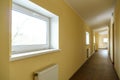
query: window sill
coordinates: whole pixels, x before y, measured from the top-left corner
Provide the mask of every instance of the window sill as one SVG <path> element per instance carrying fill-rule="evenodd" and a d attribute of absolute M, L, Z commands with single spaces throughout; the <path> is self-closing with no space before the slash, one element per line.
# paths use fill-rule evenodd
<path fill-rule="evenodd" d="M 30 52 L 26 53 L 16 54 L 11 55 L 10 60 L 10 61 L 14 61 L 23 59 L 35 56 L 46 54 L 54 52 L 57 52 L 61 50 L 59 49 L 50 49 L 46 50 L 38 51 Z"/>

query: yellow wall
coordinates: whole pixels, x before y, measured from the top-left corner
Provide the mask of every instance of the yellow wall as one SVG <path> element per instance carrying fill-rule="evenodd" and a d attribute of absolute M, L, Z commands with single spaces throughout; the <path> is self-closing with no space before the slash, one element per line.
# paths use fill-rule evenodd
<path fill-rule="evenodd" d="M 114 31 L 113 27 L 114 29 L 113 22 L 113 18 L 111 18 L 109 29 L 109 48 L 110 58 L 113 63 L 113 58 L 114 60 L 113 55 L 114 55 L 113 52 L 114 48 L 113 50 L 114 47 L 113 40 L 114 39 L 113 34 L 113 29 Z"/>
<path fill-rule="evenodd" d="M 43 55 L 29 58 L 17 61 L 10 62 L 10 80 L 33 80 L 32 76 L 34 72 L 52 64 L 58 64 L 59 66 L 59 80 L 69 80 L 69 79 L 76 71 L 86 60 L 86 55 L 85 35 L 85 31 L 88 30 L 86 25 L 85 24 L 77 14 L 63 1 L 65 0 L 56 0 L 58 1 L 52 0 L 32 0 L 32 1 L 46 9 L 54 13 L 59 16 L 59 25 L 60 37 L 59 35 L 60 47 L 61 51 L 59 52 L 48 54 Z M 9 45 L 8 44 L 7 38 L 9 38 L 8 33 L 4 35 L 6 37 L 1 37 L 1 39 L 7 40 L 1 45 L 6 44 L 6 46 L 1 48 L 5 48 L 2 50 L 6 50 L 5 49 L 7 50 L 2 53 L 6 53 L 5 57 L 7 58 L 7 62 L 8 60 L 8 54 L 7 54 L 9 50 L 7 49 Z M 92 31 L 89 27 L 90 34 L 92 37 Z M 6 19 L 3 23 L 3 25 L 6 25 Z M 92 44 L 91 42 L 90 48 L 91 46 L 91 52 L 92 50 Z M 2 31 L 5 31 L 9 29 L 7 28 L 5 28 L 6 29 Z M 2 32 L 3 35 L 6 32 Z M 6 79 L 2 79 L 0 80 L 4 80 Z M 8 27 L 8 25 L 6 26 Z M 92 42 L 94 41 L 90 41 Z M 5 14 L 4 15 L 5 17 Z"/>
<path fill-rule="evenodd" d="M 95 50 L 98 50 L 98 46 L 99 40 L 99 36 L 98 32 L 96 32 L 94 33 L 95 37 L 95 45 L 94 43 L 95 47 Z"/>
<path fill-rule="evenodd" d="M 117 0 L 117 4 L 116 2 L 117 6 L 116 4 L 115 16 L 115 20 L 114 33 L 114 39 L 115 43 L 114 41 L 115 47 L 114 48 L 115 62 L 115 68 L 119 76 L 120 79 L 120 0 Z"/>
<path fill-rule="evenodd" d="M 94 46 L 93 39 L 93 31 L 89 26 L 88 29 L 89 27 L 90 39 L 90 56 L 94 53 L 93 46 Z"/>
<path fill-rule="evenodd" d="M 9 11 L 10 1 L 8 0 L 0 0 L 0 6 L 1 4 L 0 11 L 0 80 L 9 80 Z"/>

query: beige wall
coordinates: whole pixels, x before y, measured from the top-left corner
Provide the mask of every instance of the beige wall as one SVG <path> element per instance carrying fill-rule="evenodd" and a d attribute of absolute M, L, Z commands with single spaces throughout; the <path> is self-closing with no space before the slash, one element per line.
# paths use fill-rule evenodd
<path fill-rule="evenodd" d="M 58 1 L 52 0 L 31 0 L 34 2 L 39 5 L 43 7 L 59 16 L 59 29 L 60 33 L 59 35 L 60 47 L 61 51 L 59 52 L 48 54 L 43 55 L 29 58 L 17 61 L 10 62 L 10 80 L 32 80 L 33 75 L 33 71 L 34 72 L 52 64 L 58 64 L 59 66 L 59 80 L 69 80 L 69 79 L 76 71 L 86 60 L 86 53 L 85 36 L 85 32 L 87 29 L 90 33 L 90 36 L 92 36 L 92 31 L 89 27 L 89 30 L 88 28 L 78 15 L 63 1 L 65 0 L 56 0 Z M 91 53 L 92 51 L 92 44 L 94 43 L 92 43 L 88 46 L 91 48 Z M 89 41 L 93 42 L 92 39 Z M 4 33 L 3 31 L 2 35 Z M 7 37 L 8 39 L 8 34 Z M 7 46 L 8 48 L 8 43 Z M 8 52 L 8 49 L 7 50 Z"/>
<path fill-rule="evenodd" d="M 120 78 L 120 0 L 117 0 L 117 4 L 116 2 L 117 6 L 116 4 L 115 16 L 115 20 L 114 33 L 114 40 L 115 42 L 114 41 L 115 47 L 114 48 L 115 62 L 115 68 L 117 72 L 117 73 L 119 76 Z"/>
<path fill-rule="evenodd" d="M 113 52 L 113 47 L 114 49 L 113 45 L 114 47 L 113 41 L 114 37 L 113 36 L 113 29 L 114 31 L 113 27 L 114 29 L 113 22 L 113 18 L 111 18 L 109 30 L 109 48 L 110 58 L 113 63 L 113 58 L 114 60 L 113 55 L 114 55 Z"/>
<path fill-rule="evenodd" d="M 94 52 L 93 45 L 94 47 L 93 37 L 94 33 L 93 35 L 93 30 L 90 28 L 89 27 L 90 31 L 90 48 L 91 52 L 90 50 L 91 56 Z"/>
<path fill-rule="evenodd" d="M 10 1 L 8 0 L 0 0 L 0 6 L 1 4 L 0 11 L 1 11 L 0 14 L 0 80 L 9 80 L 9 11 Z"/>
<path fill-rule="evenodd" d="M 104 38 L 108 38 L 108 34 L 99 34 L 99 38 L 98 42 L 99 40 L 98 47 L 99 48 L 108 48 L 108 44 L 110 43 L 104 43 L 103 40 Z"/>
<path fill-rule="evenodd" d="M 95 50 L 98 50 L 98 46 L 99 40 L 99 36 L 98 32 L 96 32 L 94 33 L 95 37 L 95 45 L 94 43 L 95 47 Z"/>

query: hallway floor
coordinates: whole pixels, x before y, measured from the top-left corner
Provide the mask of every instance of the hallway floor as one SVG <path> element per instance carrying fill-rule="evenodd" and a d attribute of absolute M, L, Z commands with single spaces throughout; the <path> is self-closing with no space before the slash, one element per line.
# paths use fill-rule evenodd
<path fill-rule="evenodd" d="M 93 55 L 80 69 L 76 72 L 70 80 L 119 80 L 117 74 L 116 76 L 116 72 L 115 72 L 112 64 L 108 56 L 108 51 L 106 50 L 100 50 L 94 54 Z"/>

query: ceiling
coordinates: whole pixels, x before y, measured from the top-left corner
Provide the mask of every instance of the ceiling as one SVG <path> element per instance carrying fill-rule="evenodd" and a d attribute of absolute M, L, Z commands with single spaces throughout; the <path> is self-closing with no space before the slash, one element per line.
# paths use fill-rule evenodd
<path fill-rule="evenodd" d="M 95 28 L 105 27 L 109 25 L 110 19 L 114 11 L 114 5 L 116 1 L 117 0 L 65 0 L 65 1 L 69 6 L 73 8 L 73 10 L 75 10 L 78 14 L 90 27 Z"/>
<path fill-rule="evenodd" d="M 105 27 L 97 28 L 92 31 L 97 32 L 100 34 L 108 34 L 108 26 Z"/>

